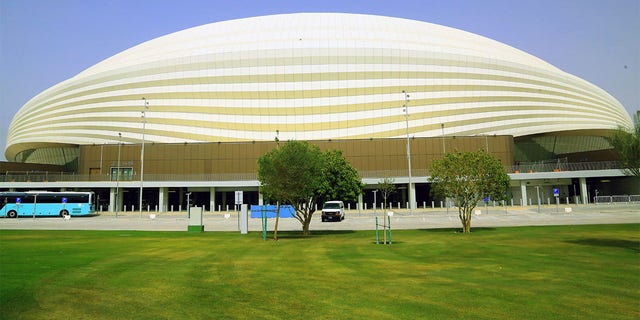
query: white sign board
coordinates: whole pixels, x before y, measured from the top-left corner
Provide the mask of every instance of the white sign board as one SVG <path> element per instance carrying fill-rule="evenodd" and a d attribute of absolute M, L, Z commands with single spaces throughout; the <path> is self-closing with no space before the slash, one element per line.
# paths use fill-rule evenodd
<path fill-rule="evenodd" d="M 203 208 L 201 207 L 190 207 L 188 208 L 189 212 L 189 226 L 202 226 L 203 224 Z"/>
<path fill-rule="evenodd" d="M 243 191 L 235 191 L 235 203 L 236 205 L 240 205 L 243 204 Z"/>

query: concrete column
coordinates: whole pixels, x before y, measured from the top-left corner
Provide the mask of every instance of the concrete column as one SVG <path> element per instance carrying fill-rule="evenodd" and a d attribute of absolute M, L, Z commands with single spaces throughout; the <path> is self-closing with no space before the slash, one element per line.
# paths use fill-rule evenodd
<path fill-rule="evenodd" d="M 119 193 L 116 198 L 116 188 L 112 187 L 111 189 L 110 187 L 109 206 L 109 210 L 112 212 L 121 212 L 122 210 L 123 196 L 123 188 L 118 188 L 118 193 Z"/>
<path fill-rule="evenodd" d="M 215 187 L 210 187 L 210 202 L 209 204 L 210 212 L 214 212 L 216 210 L 215 195 Z"/>
<path fill-rule="evenodd" d="M 167 211 L 168 197 L 168 187 L 160 187 L 159 190 L 159 212 L 165 212 Z"/>
<path fill-rule="evenodd" d="M 263 204 L 264 206 L 264 197 L 262 193 L 258 193 L 259 198 L 258 199 L 258 205 L 262 206 Z"/>
<path fill-rule="evenodd" d="M 223 194 L 222 199 L 222 203 L 220 204 L 223 211 L 226 211 L 229 206 L 227 202 L 227 191 L 222 191 Z M 233 209 L 233 204 L 232 202 L 231 209 Z"/>
<path fill-rule="evenodd" d="M 188 209 L 185 202 L 185 193 L 183 189 L 184 188 L 179 188 L 178 191 L 178 205 L 176 209 L 177 210 L 184 209 L 188 211 Z"/>
<path fill-rule="evenodd" d="M 579 178 L 580 190 L 581 197 L 583 205 L 584 204 L 588 204 L 589 202 L 587 189 L 586 178 L 582 177 L 583 178 Z"/>
<path fill-rule="evenodd" d="M 415 210 L 416 208 L 416 192 L 415 185 L 416 184 L 412 183 L 410 184 L 409 185 L 409 206 L 410 210 Z"/>
<path fill-rule="evenodd" d="M 116 191 L 115 187 L 111 187 L 113 188 L 110 188 L 109 197 L 109 206 L 108 211 L 114 212 L 115 210 L 115 201 L 116 201 L 115 197 Z"/>
<path fill-rule="evenodd" d="M 527 194 L 526 181 L 522 180 L 521 180 L 520 184 L 521 192 L 521 202 L 523 206 L 527 206 L 528 204 L 528 198 Z"/>

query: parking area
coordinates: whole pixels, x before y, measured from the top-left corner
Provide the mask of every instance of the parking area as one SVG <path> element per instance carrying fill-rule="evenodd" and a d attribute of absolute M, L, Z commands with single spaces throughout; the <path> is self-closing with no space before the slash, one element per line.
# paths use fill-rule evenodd
<path fill-rule="evenodd" d="M 530 226 L 559 225 L 640 223 L 640 204 L 629 204 L 627 205 L 588 205 L 571 207 L 570 212 L 563 207 L 548 206 L 539 208 L 535 207 L 478 207 L 472 219 L 472 227 Z M 21 229 L 44 230 L 137 230 L 160 231 L 186 231 L 188 224 L 187 213 L 120 213 L 117 217 L 112 213 L 107 212 L 93 217 L 73 217 L 69 219 L 57 218 L 34 218 L 0 219 L 0 230 Z M 394 211 L 393 216 L 389 217 L 392 229 L 460 228 L 457 210 L 444 211 L 440 209 L 426 210 L 422 209 L 411 213 L 406 210 Z M 341 222 L 321 222 L 320 213 L 316 211 L 310 230 L 374 230 L 376 226 L 376 216 L 381 224 L 384 212 L 360 212 L 352 210 L 347 212 L 346 219 Z M 238 213 L 234 212 L 225 213 L 206 213 L 203 220 L 205 231 L 239 231 Z M 301 230 L 301 224 L 295 219 L 280 219 L 279 230 Z M 248 218 L 249 231 L 262 231 L 261 219 Z M 272 231 L 275 219 L 268 219 L 268 229 Z"/>

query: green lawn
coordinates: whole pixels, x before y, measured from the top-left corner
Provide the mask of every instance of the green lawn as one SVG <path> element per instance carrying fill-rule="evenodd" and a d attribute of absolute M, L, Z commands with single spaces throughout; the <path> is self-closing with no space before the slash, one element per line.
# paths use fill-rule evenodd
<path fill-rule="evenodd" d="M 393 245 L 376 245 L 374 231 L 315 232 L 307 239 L 296 233 L 280 233 L 281 241 L 263 241 L 261 233 L 240 234 L 223 232 L 192 233 L 180 232 L 92 231 L 18 231 L 0 230 L 0 319 L 464 319 L 640 319 L 640 225 L 606 225 L 600 226 L 526 227 L 517 228 L 473 229 L 472 235 L 463 235 L 450 230 L 410 230 L 393 232 Z"/>

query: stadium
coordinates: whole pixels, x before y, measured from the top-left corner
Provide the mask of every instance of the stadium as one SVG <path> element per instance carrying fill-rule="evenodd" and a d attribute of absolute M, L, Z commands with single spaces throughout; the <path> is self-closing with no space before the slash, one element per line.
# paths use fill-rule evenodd
<path fill-rule="evenodd" d="M 629 114 L 615 98 L 593 84 L 565 72 L 536 57 L 502 43 L 475 34 L 425 22 L 380 16 L 332 13 L 299 13 L 257 17 L 213 23 L 162 36 L 121 52 L 40 93 L 25 104 L 14 117 L 8 133 L 2 189 L 95 190 L 105 207 L 135 210 L 141 192 L 147 208 L 162 212 L 184 207 L 187 198 L 211 211 L 222 211 L 234 202 L 234 191 L 244 191 L 244 203 L 263 203 L 256 176 L 257 158 L 275 146 L 275 141 L 304 140 L 326 149 L 339 149 L 358 170 L 368 188 L 357 204 L 373 203 L 377 182 L 391 176 L 400 188 L 394 199 L 400 207 L 429 207 L 441 201 L 429 194 L 428 164 L 448 151 L 483 149 L 495 155 L 506 167 L 512 179 L 512 202 L 523 205 L 539 202 L 534 194 L 542 191 L 544 200 L 557 188 L 567 202 L 586 203 L 599 193 L 619 194 L 631 184 L 615 164 L 616 154 L 606 139 L 613 129 L 633 126 Z"/>

